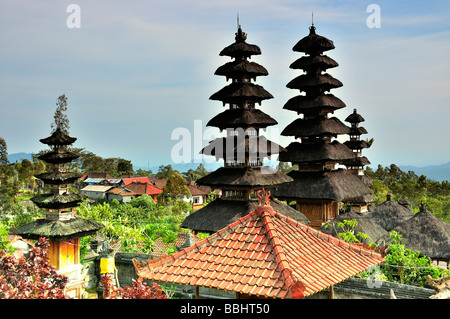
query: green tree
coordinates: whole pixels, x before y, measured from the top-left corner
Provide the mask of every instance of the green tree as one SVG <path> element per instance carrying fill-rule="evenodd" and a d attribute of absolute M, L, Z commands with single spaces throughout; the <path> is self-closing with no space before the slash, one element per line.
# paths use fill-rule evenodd
<path fill-rule="evenodd" d="M 171 164 L 167 164 L 169 165 L 160 165 L 159 168 L 158 172 L 156 173 L 155 177 L 159 179 L 163 179 L 167 180 L 174 172 L 178 172 L 175 170 L 174 170 Z"/>
<path fill-rule="evenodd" d="M 70 127 L 68 118 L 65 112 L 67 111 L 67 98 L 65 94 L 63 94 L 58 97 L 56 105 L 57 105 L 57 107 L 54 116 L 54 121 L 51 125 L 52 132 L 56 132 L 56 129 L 60 129 L 63 133 L 67 134 L 69 133 L 69 129 Z"/>
<path fill-rule="evenodd" d="M 119 157 L 117 164 L 117 170 L 119 174 L 119 175 L 130 174 L 134 175 L 133 166 L 131 162 L 131 161 L 120 158 Z"/>
<path fill-rule="evenodd" d="M 9 162 L 7 155 L 8 155 L 7 150 L 7 144 L 5 140 L 1 137 L 0 138 L 0 165 L 7 165 Z"/>

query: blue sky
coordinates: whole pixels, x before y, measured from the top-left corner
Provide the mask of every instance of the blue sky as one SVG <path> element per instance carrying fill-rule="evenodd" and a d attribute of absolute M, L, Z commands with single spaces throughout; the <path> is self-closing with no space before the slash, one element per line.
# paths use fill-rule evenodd
<path fill-rule="evenodd" d="M 194 121 L 201 121 L 204 131 L 206 122 L 224 109 L 220 102 L 208 100 L 210 96 L 227 84 L 224 78 L 213 75 L 216 68 L 230 60 L 226 57 L 219 57 L 219 52 L 234 41 L 237 12 L 243 29 L 248 35 L 247 42 L 259 45 L 263 55 L 252 57 L 254 61 L 266 67 L 270 74 L 256 80 L 275 97 L 262 103 L 261 109 L 276 119 L 279 124 L 266 134 L 286 147 L 293 139 L 279 137 L 279 132 L 296 118 L 296 113 L 282 109 L 285 102 L 299 93 L 286 88 L 286 84 L 300 73 L 288 67 L 301 54 L 291 51 L 295 43 L 307 34 L 313 11 L 316 32 L 334 41 L 336 49 L 327 53 L 341 65 L 328 71 L 345 85 L 331 92 L 346 102 L 347 107 L 335 113 L 342 121 L 355 107 L 366 120 L 363 125 L 370 133 L 362 137 L 375 139 L 373 146 L 364 153 L 374 166 L 391 164 L 422 166 L 450 162 L 449 136 L 450 100 L 450 3 L 446 1 L 316 1 L 309 0 L 219 1 L 211 0 L 123 1 L 2 0 L 0 6 L 0 134 L 7 142 L 9 153 L 36 152 L 46 147 L 38 140 L 49 135 L 57 97 L 63 93 L 67 94 L 71 135 L 79 138 L 75 144 L 104 157 L 120 157 L 131 160 L 135 166 L 156 166 L 171 162 L 171 150 L 177 142 L 170 138 L 176 128 L 185 128 L 194 134 Z M 68 29 L 66 7 L 73 3 L 80 6 L 80 28 Z M 370 3 L 377 4 L 381 11 L 381 28 L 368 28 L 366 20 L 370 14 L 366 10 Z M 202 146 L 207 145 L 209 138 L 196 136 Z"/>

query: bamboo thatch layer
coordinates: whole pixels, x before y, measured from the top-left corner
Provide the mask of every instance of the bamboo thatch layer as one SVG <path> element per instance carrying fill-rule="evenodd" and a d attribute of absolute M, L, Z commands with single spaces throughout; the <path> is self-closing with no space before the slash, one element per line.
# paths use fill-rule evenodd
<path fill-rule="evenodd" d="M 250 136 L 247 135 L 243 136 L 234 136 L 217 138 L 211 142 L 204 148 L 202 149 L 200 153 L 206 155 L 215 156 L 216 160 L 223 159 L 235 160 L 239 159 L 244 162 L 246 156 L 250 156 L 250 160 L 259 160 L 261 161 L 265 158 L 275 154 L 286 151 L 285 149 L 278 144 L 273 142 L 262 136 Z"/>
<path fill-rule="evenodd" d="M 317 96 L 308 96 L 302 95 L 296 96 L 292 98 L 287 101 L 283 108 L 289 110 L 299 113 L 311 112 L 317 110 L 328 109 L 333 111 L 339 109 L 343 108 L 346 106 L 344 102 L 338 98 L 331 94 L 322 94 Z"/>
<path fill-rule="evenodd" d="M 212 233 L 221 229 L 243 217 L 255 209 L 258 205 L 258 200 L 235 200 L 221 199 L 219 198 L 210 203 L 203 208 L 193 213 L 186 217 L 182 224 L 182 227 L 202 232 Z M 278 200 L 272 198 L 270 204 L 273 208 L 273 209 L 298 221 L 305 224 L 309 224 L 309 220 L 301 213 Z"/>
<path fill-rule="evenodd" d="M 61 152 L 63 153 L 56 151 L 50 151 L 46 153 L 39 156 L 38 157 L 39 159 L 48 163 L 55 164 L 68 163 L 75 159 L 79 158 L 79 155 L 75 153 L 71 152 Z"/>
<path fill-rule="evenodd" d="M 318 56 L 304 56 L 300 58 L 293 62 L 290 66 L 290 68 L 295 69 L 301 69 L 307 71 L 315 69 L 325 70 L 331 68 L 337 67 L 339 64 L 333 59 L 325 55 L 322 55 Z"/>
<path fill-rule="evenodd" d="M 243 41 L 239 41 L 232 44 L 224 48 L 219 54 L 221 56 L 229 56 L 233 58 L 240 57 L 249 57 L 253 55 L 258 55 L 262 54 L 260 49 L 257 45 L 249 44 Z"/>
<path fill-rule="evenodd" d="M 41 237 L 45 237 L 53 241 L 59 241 L 87 236 L 93 234 L 105 226 L 101 223 L 77 217 L 66 220 L 40 219 L 19 227 L 12 233 L 28 239 L 38 239 Z"/>
<path fill-rule="evenodd" d="M 228 78 L 240 78 L 244 76 L 253 78 L 257 76 L 264 76 L 268 75 L 268 70 L 259 64 L 254 62 L 250 62 L 246 60 L 234 60 L 236 61 L 229 62 L 223 65 L 216 70 L 214 74 L 217 75 L 226 76 L 228 80 Z"/>
<path fill-rule="evenodd" d="M 281 135 L 286 136 L 293 136 L 297 138 L 304 137 L 319 136 L 326 135 L 330 135 L 335 136 L 339 134 L 348 134 L 351 130 L 336 117 L 326 118 L 322 116 L 313 118 L 307 119 L 296 119 L 284 129 L 281 133 Z"/>
<path fill-rule="evenodd" d="M 366 134 L 368 133 L 366 129 L 363 127 L 351 127 L 350 129 L 350 133 L 348 134 L 353 135 L 361 135 Z"/>
<path fill-rule="evenodd" d="M 233 82 L 212 95 L 210 98 L 212 100 L 217 100 L 221 101 L 225 103 L 236 103 L 250 100 L 259 103 L 263 100 L 273 98 L 273 96 L 261 86 L 253 83 L 243 82 Z"/>
<path fill-rule="evenodd" d="M 291 182 L 292 178 L 269 167 L 261 166 L 256 167 L 223 167 L 195 181 L 199 185 L 204 185 L 219 188 L 223 187 L 248 188 L 274 186 L 283 183 Z"/>
<path fill-rule="evenodd" d="M 326 38 L 315 33 L 315 27 L 311 25 L 309 35 L 303 38 L 296 43 L 292 50 L 298 52 L 303 52 L 307 54 L 319 54 L 326 51 L 334 49 L 335 47 L 332 41 Z"/>
<path fill-rule="evenodd" d="M 369 146 L 367 142 L 363 140 L 352 140 L 348 141 L 345 141 L 344 143 L 348 148 L 353 149 L 361 149 L 368 148 Z"/>
<path fill-rule="evenodd" d="M 372 219 L 376 223 L 386 230 L 390 231 L 413 216 L 413 214 L 410 209 L 403 206 L 392 200 L 388 200 L 383 203 L 379 205 L 366 215 L 367 217 Z"/>
<path fill-rule="evenodd" d="M 47 172 L 41 174 L 35 175 L 35 177 L 41 180 L 46 184 L 53 185 L 70 184 L 74 182 L 83 175 L 73 172 Z"/>
<path fill-rule="evenodd" d="M 229 109 L 219 114 L 211 119 L 206 125 L 209 126 L 217 127 L 222 130 L 229 128 L 241 128 L 245 129 L 249 127 L 262 128 L 278 124 L 278 122 L 274 119 L 262 111 L 258 109 L 250 109 L 238 108 L 236 109 Z"/>
<path fill-rule="evenodd" d="M 44 144 L 51 145 L 69 145 L 73 143 L 77 140 L 77 138 L 68 136 L 68 135 L 64 133 L 58 128 L 57 128 L 54 133 L 50 136 L 46 138 L 40 139 L 40 142 Z"/>
<path fill-rule="evenodd" d="M 371 162 L 364 156 L 359 156 L 352 159 L 348 159 L 343 161 L 342 164 L 348 166 L 362 166 L 369 165 Z"/>
<path fill-rule="evenodd" d="M 274 197 L 282 199 L 325 199 L 339 201 L 373 194 L 371 189 L 362 182 L 356 175 L 352 174 L 346 170 L 340 169 L 333 171 L 302 172 L 294 170 L 288 173 L 288 176 L 294 179 L 294 182 L 279 185 L 273 192 Z"/>
<path fill-rule="evenodd" d="M 346 146 L 335 140 L 330 143 L 323 141 L 312 144 L 293 142 L 286 147 L 286 151 L 279 154 L 280 161 L 296 163 L 312 163 L 330 161 L 340 161 L 354 158 L 353 152 Z"/>
<path fill-rule="evenodd" d="M 370 219 L 353 212 L 345 212 L 347 213 L 340 214 L 335 218 L 327 224 L 320 227 L 319 230 L 327 234 L 337 237 L 337 234 L 343 232 L 343 230 L 337 226 L 337 223 L 343 222 L 345 220 L 356 220 L 358 224 L 355 228 L 354 231 L 355 234 L 359 232 L 366 234 L 368 237 L 362 240 L 365 244 L 374 243 L 378 242 L 381 238 L 382 241 L 389 233 L 381 227 Z"/>
<path fill-rule="evenodd" d="M 425 210 L 422 210 L 393 229 L 402 235 L 402 238 L 406 247 L 415 251 L 420 251 L 421 255 L 425 255 L 428 257 L 438 259 L 450 259 L 450 224 L 447 223 L 434 216 L 429 212 Z"/>
<path fill-rule="evenodd" d="M 41 208 L 52 209 L 58 209 L 69 208 L 77 206 L 79 202 L 83 201 L 82 195 L 75 193 L 70 194 L 61 194 L 63 195 L 46 194 L 38 195 L 30 199 L 37 205 L 37 206 Z"/>
<path fill-rule="evenodd" d="M 337 88 L 343 86 L 342 82 L 336 79 L 332 76 L 328 74 L 302 74 L 289 82 L 286 86 L 291 89 L 298 89 L 302 91 L 308 91 L 312 89 L 316 89 L 320 88 L 322 92 L 323 91 L 328 91 L 333 88 Z"/>

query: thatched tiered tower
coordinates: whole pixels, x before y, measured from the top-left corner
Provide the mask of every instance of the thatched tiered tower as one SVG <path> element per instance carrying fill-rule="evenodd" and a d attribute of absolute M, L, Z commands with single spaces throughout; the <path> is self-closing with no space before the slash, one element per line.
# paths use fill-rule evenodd
<path fill-rule="evenodd" d="M 298 113 L 301 117 L 295 120 L 284 129 L 281 134 L 285 136 L 292 136 L 300 141 L 291 142 L 286 148 L 286 152 L 280 154 L 280 161 L 287 162 L 298 165 L 298 170 L 291 171 L 288 175 L 293 178 L 294 182 L 280 186 L 274 195 L 278 198 L 296 202 L 297 208 L 310 220 L 313 227 L 320 227 L 323 223 L 333 219 L 339 214 L 339 203 L 371 193 L 370 189 L 356 176 L 345 170 L 336 168 L 345 161 L 354 157 L 351 149 L 339 142 L 336 138 L 341 135 L 350 133 L 350 129 L 337 118 L 330 116 L 334 111 L 346 107 L 344 103 L 332 94 L 326 93 L 332 89 L 341 87 L 343 84 L 325 71 L 338 66 L 337 62 L 323 53 L 335 48 L 332 41 L 315 33 L 316 28 L 312 25 L 308 36 L 304 37 L 293 47 L 294 51 L 307 54 L 291 64 L 290 68 L 302 70 L 306 73 L 295 78 L 287 84 L 287 88 L 299 90 L 302 94 L 294 97 L 287 101 L 284 108 Z"/>
<path fill-rule="evenodd" d="M 49 185 L 50 193 L 35 196 L 31 199 L 38 207 L 46 209 L 46 217 L 21 226 L 14 231 L 14 233 L 28 239 L 37 239 L 41 237 L 47 238 L 50 244 L 49 255 L 50 262 L 58 272 L 69 277 L 69 283 L 66 288 L 70 296 L 80 298 L 84 282 L 81 276 L 80 251 L 80 238 L 93 234 L 105 226 L 100 223 L 75 216 L 74 209 L 82 199 L 81 195 L 77 192 L 71 192 L 69 187 L 82 175 L 67 170 L 67 164 L 79 156 L 67 150 L 67 146 L 75 142 L 76 138 L 70 136 L 58 128 L 50 136 L 39 141 L 51 147 L 51 151 L 37 157 L 48 163 L 51 171 L 34 176 Z"/>
<path fill-rule="evenodd" d="M 274 97 L 261 86 L 254 83 L 257 77 L 268 75 L 267 69 L 257 63 L 248 61 L 251 56 L 262 54 L 258 46 L 246 43 L 247 36 L 239 26 L 235 38 L 235 42 L 222 50 L 220 56 L 230 56 L 233 60 L 223 65 L 216 70 L 215 75 L 225 76 L 231 83 L 212 95 L 209 99 L 221 101 L 228 109 L 214 117 L 206 125 L 216 127 L 222 131 L 226 130 L 226 136 L 214 140 L 200 152 L 203 154 L 215 156 L 217 160 L 223 160 L 225 166 L 196 181 L 196 184 L 209 186 L 213 189 L 222 189 L 222 197 L 209 204 L 205 207 L 187 217 L 181 226 L 192 230 L 212 233 L 235 221 L 255 208 L 257 204 L 256 191 L 265 188 L 273 188 L 282 183 L 291 182 L 291 178 L 271 168 L 263 165 L 264 159 L 283 151 L 282 147 L 260 135 L 260 130 L 278 124 L 274 119 L 262 111 L 256 108 L 264 100 Z M 274 199 L 272 203 L 275 209 L 303 222 L 307 222 L 306 218 L 293 209 Z"/>

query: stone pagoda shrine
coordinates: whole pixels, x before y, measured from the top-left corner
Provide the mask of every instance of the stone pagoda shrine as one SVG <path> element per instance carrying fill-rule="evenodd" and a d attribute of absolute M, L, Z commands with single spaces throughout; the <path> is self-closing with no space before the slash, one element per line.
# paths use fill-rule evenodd
<path fill-rule="evenodd" d="M 13 233 L 27 239 L 38 239 L 43 236 L 50 242 L 49 253 L 50 264 L 54 266 L 58 273 L 65 275 L 70 279 L 66 287 L 66 292 L 70 297 L 81 298 L 83 290 L 84 280 L 81 276 L 80 251 L 80 238 L 93 234 L 105 226 L 100 223 L 75 216 L 75 207 L 83 200 L 79 192 L 74 192 L 70 189 L 72 185 L 81 175 L 67 170 L 67 164 L 79 156 L 69 151 L 66 147 L 75 142 L 76 138 L 70 136 L 58 128 L 49 137 L 39 140 L 44 144 L 50 145 L 51 150 L 37 157 L 46 162 L 49 171 L 35 176 L 46 184 L 51 192 L 45 194 L 37 195 L 31 199 L 38 207 L 46 209 L 46 217 L 18 227 Z"/>
<path fill-rule="evenodd" d="M 338 136 L 349 134 L 351 129 L 337 118 L 331 115 L 337 110 L 346 107 L 345 103 L 328 91 L 343 86 L 342 82 L 324 71 L 338 66 L 337 62 L 323 53 L 335 48 L 333 41 L 317 34 L 314 24 L 310 27 L 309 35 L 303 38 L 293 47 L 293 51 L 306 54 L 291 64 L 290 68 L 297 70 L 303 70 L 304 73 L 295 78 L 287 84 L 287 88 L 299 90 L 301 94 L 289 99 L 283 108 L 295 112 L 300 116 L 290 124 L 282 131 L 281 136 L 293 136 L 296 140 L 288 145 L 285 152 L 280 153 L 279 160 L 297 165 L 298 169 L 291 171 L 288 175 L 295 180 L 291 183 L 281 184 L 273 194 L 279 199 L 296 202 L 296 208 L 306 216 L 311 222 L 311 226 L 317 228 L 336 217 L 339 213 L 341 202 L 346 203 L 351 199 L 366 195 L 371 196 L 371 191 L 358 177 L 347 170 L 338 167 L 345 161 L 354 158 L 354 154 L 350 148 L 337 140 Z"/>
<path fill-rule="evenodd" d="M 220 52 L 220 56 L 228 56 L 233 60 L 223 65 L 216 70 L 215 75 L 223 76 L 232 82 L 212 95 L 210 99 L 222 102 L 227 109 L 211 119 L 207 124 L 226 132 L 226 136 L 216 138 L 200 152 L 205 155 L 215 156 L 216 160 L 223 160 L 225 166 L 196 181 L 198 185 L 205 185 L 222 191 L 222 196 L 189 216 L 183 222 L 182 227 L 202 232 L 213 233 L 242 217 L 254 209 L 257 205 L 256 191 L 264 188 L 268 189 L 275 188 L 278 184 L 291 182 L 292 178 L 273 169 L 263 165 L 264 159 L 285 151 L 281 146 L 269 140 L 259 132 L 270 126 L 276 125 L 277 121 L 256 107 L 263 101 L 274 97 L 261 86 L 255 83 L 257 76 L 268 76 L 268 71 L 262 66 L 249 60 L 252 56 L 262 54 L 258 46 L 246 42 L 247 36 L 239 25 L 235 38 L 235 42 L 225 48 Z M 300 221 L 308 223 L 308 221 L 301 213 L 273 198 L 272 204 L 275 209 Z"/>

